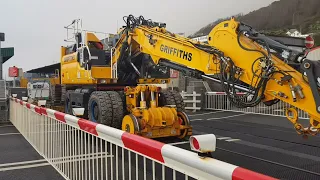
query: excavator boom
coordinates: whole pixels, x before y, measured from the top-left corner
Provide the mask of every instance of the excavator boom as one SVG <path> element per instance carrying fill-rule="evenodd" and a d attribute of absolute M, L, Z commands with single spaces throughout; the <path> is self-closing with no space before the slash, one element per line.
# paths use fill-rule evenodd
<path fill-rule="evenodd" d="M 209 35 L 208 44 L 201 43 L 180 36 L 167 31 L 164 23 L 157 23 L 150 20 L 146 20 L 141 16 L 137 18 L 131 15 L 125 18 L 126 26 L 121 32 L 121 37 L 115 47 L 115 52 L 112 56 L 112 63 L 118 63 L 120 69 L 128 69 L 128 72 L 134 72 L 137 79 L 144 79 L 148 78 L 148 74 L 153 71 L 165 72 L 167 67 L 178 70 L 188 76 L 199 78 L 213 79 L 220 81 L 230 101 L 235 105 L 242 108 L 255 106 L 262 102 L 268 105 L 272 105 L 280 101 L 288 102 L 293 107 L 286 109 L 287 118 L 293 123 L 296 130 L 299 134 L 315 134 L 319 132 L 320 126 L 320 103 L 317 80 L 318 76 L 314 69 L 319 66 L 317 62 L 304 59 L 302 55 L 284 45 L 277 42 L 257 32 L 251 27 L 242 23 L 238 22 L 234 19 L 220 23 L 213 28 Z M 298 117 L 296 107 L 309 113 L 310 119 L 310 127 L 304 128 L 298 121 Z M 248 95 L 240 96 L 236 93 L 239 89 L 247 91 Z M 252 96 L 249 102 L 247 96 Z"/>

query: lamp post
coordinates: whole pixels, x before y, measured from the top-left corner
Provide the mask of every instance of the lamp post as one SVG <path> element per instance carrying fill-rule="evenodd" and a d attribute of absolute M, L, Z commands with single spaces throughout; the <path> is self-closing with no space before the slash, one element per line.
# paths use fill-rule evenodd
<path fill-rule="evenodd" d="M 5 41 L 5 34 L 0 32 L 0 80 L 4 79 L 2 77 L 3 72 L 2 71 L 3 59 L 1 49 L 1 42 L 4 41 Z"/>

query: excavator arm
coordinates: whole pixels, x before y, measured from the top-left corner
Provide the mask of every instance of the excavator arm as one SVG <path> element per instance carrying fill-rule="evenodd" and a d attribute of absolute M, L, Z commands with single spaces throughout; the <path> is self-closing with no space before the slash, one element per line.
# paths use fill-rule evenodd
<path fill-rule="evenodd" d="M 293 106 L 286 109 L 287 118 L 293 123 L 295 128 L 299 134 L 316 134 L 319 130 L 320 126 L 319 122 L 320 118 L 320 102 L 317 81 L 317 74 L 313 72 L 318 65 L 318 62 L 312 62 L 304 58 L 301 53 L 295 51 L 257 32 L 251 27 L 231 19 L 232 20 L 223 22 L 214 27 L 210 33 L 208 41 L 209 45 L 217 48 L 224 53 L 228 60 L 227 64 L 220 64 L 221 68 L 220 78 L 231 102 L 240 103 L 243 107 L 256 105 L 261 101 L 268 105 L 274 104 L 281 100 Z M 250 84 L 251 89 L 254 91 L 253 95 L 257 102 L 251 102 L 249 106 L 247 102 L 239 101 L 236 96 L 229 93 L 234 90 L 233 86 L 229 86 L 236 80 Z M 298 113 L 297 108 L 307 112 L 310 118 L 310 127 L 304 128 L 298 121 Z"/>
<path fill-rule="evenodd" d="M 126 25 L 120 34 L 120 39 L 116 45 L 112 59 L 112 63 L 118 63 L 124 69 L 134 74 L 137 79 L 148 78 L 148 72 L 146 68 L 152 71 L 164 71 L 167 67 L 178 70 L 191 77 L 209 79 L 221 82 L 229 100 L 235 105 L 242 108 L 253 107 L 262 102 L 270 106 L 280 101 L 284 101 L 293 107 L 286 109 L 287 118 L 293 123 L 296 130 L 299 134 L 310 134 L 314 135 L 318 133 L 320 129 L 320 103 L 317 78 L 320 77 L 315 70 L 319 66 L 318 62 L 306 60 L 297 52 L 255 31 L 252 27 L 238 22 L 234 19 L 220 23 L 213 28 L 209 35 L 208 44 L 199 43 L 187 38 L 185 38 L 167 31 L 164 23 L 157 23 L 150 20 L 146 20 L 141 16 L 137 18 L 131 15 L 125 18 Z M 296 108 L 306 111 L 310 117 L 310 127 L 304 128 L 298 121 L 298 112 Z M 243 96 L 236 95 L 239 89 L 247 92 L 247 95 Z"/>

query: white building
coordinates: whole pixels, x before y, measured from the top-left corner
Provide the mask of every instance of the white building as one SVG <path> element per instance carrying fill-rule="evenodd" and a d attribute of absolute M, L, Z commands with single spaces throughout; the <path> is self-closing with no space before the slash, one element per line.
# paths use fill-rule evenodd
<path fill-rule="evenodd" d="M 304 38 L 310 35 L 311 34 L 306 34 L 304 35 L 300 33 L 302 32 L 300 32 L 296 29 L 291 29 L 286 33 L 288 36 L 295 37 L 300 37 Z"/>

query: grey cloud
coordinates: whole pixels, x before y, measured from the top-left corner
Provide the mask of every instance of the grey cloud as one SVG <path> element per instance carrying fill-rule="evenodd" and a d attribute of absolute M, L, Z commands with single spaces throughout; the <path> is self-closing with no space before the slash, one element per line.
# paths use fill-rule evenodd
<path fill-rule="evenodd" d="M 183 0 L 137 0 L 133 1 L 125 0 L 112 1 L 100 0 L 30 0 L 12 0 L 8 1 L 2 0 L 0 4 L 1 9 L 0 14 L 0 31 L 6 32 L 6 42 L 2 45 L 8 47 L 12 46 L 15 47 L 15 56 L 4 65 L 4 73 L 7 74 L 7 70 L 9 66 L 15 65 L 27 70 L 51 64 L 59 61 L 60 50 L 60 46 L 64 44 L 63 40 L 66 34 L 63 26 L 68 25 L 74 18 L 82 18 L 85 28 L 91 30 L 115 33 L 118 27 L 123 25 L 122 17 L 129 14 L 140 15 L 150 18 L 156 21 L 166 22 L 169 30 L 173 32 L 182 32 L 190 34 L 219 18 L 241 13 L 246 13 L 269 4 L 275 0 L 196 0 L 189 1 Z"/>

